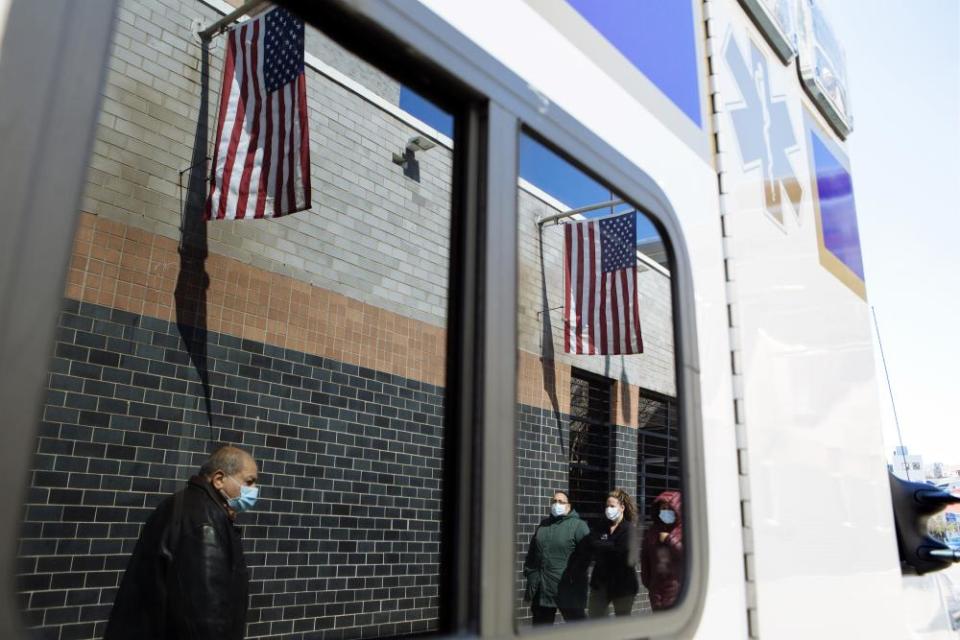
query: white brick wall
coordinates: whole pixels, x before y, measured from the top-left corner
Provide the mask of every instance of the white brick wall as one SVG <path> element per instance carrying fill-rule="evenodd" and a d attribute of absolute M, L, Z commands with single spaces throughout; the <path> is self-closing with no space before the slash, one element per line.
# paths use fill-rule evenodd
<path fill-rule="evenodd" d="M 419 156 L 420 183 L 409 178 L 390 159 L 417 130 L 323 75 L 307 69 L 314 209 L 277 220 L 213 222 L 207 225 L 209 250 L 335 291 L 371 304 L 399 311 L 423 321 L 442 326 L 446 310 L 446 269 L 449 239 L 451 154 L 443 145 Z M 206 25 L 220 16 L 201 2 L 130 0 L 121 7 L 84 203 L 84 210 L 179 240 L 181 207 L 180 172 L 190 166 L 201 97 L 201 49 L 190 28 L 195 19 Z M 390 103 L 399 101 L 399 85 L 308 29 L 308 51 L 340 69 Z M 208 152 L 210 156 L 222 70 L 223 37 L 210 45 Z"/>
<path fill-rule="evenodd" d="M 420 182 L 410 179 L 390 158 L 419 130 L 376 102 L 308 67 L 313 209 L 276 220 L 211 222 L 207 226 L 209 250 L 276 272 L 439 326 L 445 326 L 452 153 L 445 143 L 418 155 Z M 195 20 L 207 25 L 220 16 L 197 0 L 126 0 L 121 8 L 83 207 L 87 211 L 179 240 L 181 208 L 180 172 L 191 165 L 201 97 L 201 49 L 190 27 Z M 675 396 L 669 279 L 649 268 L 640 274 L 641 321 L 646 353 L 625 358 L 569 357 L 570 364 Z M 526 351 L 540 353 L 541 272 L 536 217 L 557 210 L 523 189 L 520 193 L 520 346 Z M 399 85 L 308 28 L 308 51 L 392 105 L 399 100 Z M 562 306 L 561 229 L 552 225 L 543 229 L 548 309 Z M 211 156 L 222 71 L 223 37 L 210 45 L 208 151 Z M 555 354 L 562 353 L 562 312 L 551 311 Z"/>

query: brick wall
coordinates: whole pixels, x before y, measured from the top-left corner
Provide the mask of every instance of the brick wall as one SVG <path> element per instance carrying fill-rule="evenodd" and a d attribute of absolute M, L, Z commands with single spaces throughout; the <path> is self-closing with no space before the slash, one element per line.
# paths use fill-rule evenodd
<path fill-rule="evenodd" d="M 245 541 L 253 574 L 249 637 L 320 637 L 392 635 L 430 628 L 436 618 L 438 569 L 442 388 L 388 372 L 210 330 L 206 339 L 210 417 L 203 380 L 173 319 L 160 319 L 93 303 L 67 299 L 60 322 L 28 503 L 25 509 L 19 560 L 19 586 L 28 621 L 54 638 L 98 638 L 141 524 L 160 499 L 178 488 L 218 442 L 233 442 L 249 448 L 261 464 L 264 496 L 256 511 L 246 515 Z M 560 386 L 567 390 L 557 410 L 523 404 L 518 406 L 517 603 L 520 620 L 526 619 L 521 568 L 529 539 L 554 488 L 567 486 L 569 422 L 569 369 Z M 615 483 L 632 491 L 636 484 L 636 429 L 620 425 L 613 438 L 612 459 Z M 100 275 L 97 288 L 80 290 L 99 297 L 104 286 Z M 134 229 L 127 229 L 142 244 L 145 237 Z M 123 243 L 114 258 L 125 256 Z M 114 234 L 123 229 L 109 222 Z"/>
<path fill-rule="evenodd" d="M 202 277 L 189 273 L 191 269 L 179 253 L 176 241 L 98 216 L 81 213 L 67 276 L 66 297 L 163 320 L 171 320 L 276 346 L 313 353 L 360 366 L 382 370 L 437 385 L 443 385 L 446 333 L 443 329 L 286 276 L 256 268 L 236 259 L 213 253 L 204 259 Z"/>
<path fill-rule="evenodd" d="M 515 566 L 515 614 L 519 625 L 526 626 L 530 623 L 529 603 L 524 602 L 525 585 L 523 566 L 531 539 L 539 522 L 548 515 L 548 503 L 554 492 L 568 489 L 569 456 L 568 452 L 571 416 L 565 411 L 559 413 L 549 409 L 520 404 L 518 408 L 517 461 L 517 489 L 516 533 L 514 554 Z M 614 432 L 610 453 L 610 460 L 614 486 L 625 488 L 632 495 L 636 496 L 637 474 L 637 429 L 622 425 L 613 425 Z M 646 591 L 642 585 L 633 609 L 634 614 L 647 613 L 651 611 Z M 569 410 L 569 403 L 563 408 Z"/>
<path fill-rule="evenodd" d="M 442 144 L 419 156 L 419 181 L 409 179 L 390 157 L 419 131 L 362 96 L 308 68 L 312 173 L 315 203 L 312 211 L 267 222 L 221 221 L 206 228 L 209 251 L 441 327 L 445 321 L 452 151 Z M 82 210 L 180 241 L 181 209 L 180 171 L 191 165 L 202 90 L 201 52 L 190 31 L 191 18 L 211 22 L 216 12 L 197 0 L 128 0 L 122 4 Z M 543 309 L 549 309 L 554 352 L 562 353 L 562 231 L 556 226 L 543 227 L 543 261 L 535 217 L 555 212 L 558 205 L 521 190 L 519 202 L 520 257 L 519 336 L 521 349 L 539 354 L 543 338 Z M 641 265 L 638 275 L 645 354 L 630 358 L 560 357 L 564 362 L 669 395 L 675 394 L 669 278 Z M 308 27 L 308 50 L 390 102 L 398 100 L 398 85 Z M 210 46 L 209 93 L 215 95 L 221 81 L 221 41 Z M 208 130 L 213 128 L 215 105 L 209 105 Z M 163 66 L 147 62 L 162 53 Z"/>
<path fill-rule="evenodd" d="M 272 272 L 282 274 L 438 326 L 445 323 L 452 159 L 450 150 L 441 145 L 418 157 L 419 180 L 412 180 L 390 159 L 418 130 L 356 93 L 308 67 L 307 80 L 314 207 L 308 212 L 269 221 L 220 221 L 205 228 L 209 251 Z M 178 241 L 181 237 L 181 172 L 194 163 L 194 139 L 199 130 L 211 157 L 217 95 L 222 81 L 222 37 L 209 46 L 209 82 L 205 86 L 200 46 L 191 31 L 191 21 L 209 24 L 219 15 L 199 0 L 127 0 L 121 4 L 82 210 Z M 394 102 L 400 87 L 308 27 L 308 50 Z M 209 100 L 207 120 L 198 122 L 205 90 Z"/>
<path fill-rule="evenodd" d="M 160 499 L 180 486 L 218 441 L 233 442 L 249 448 L 261 464 L 264 495 L 255 512 L 243 515 L 246 547 L 253 575 L 249 637 L 320 637 L 389 635 L 427 629 L 436 620 L 442 447 L 442 388 L 392 374 L 226 334 L 209 333 L 207 351 L 213 427 L 209 426 L 203 384 L 174 322 L 69 299 L 61 318 L 20 546 L 19 586 L 28 621 L 54 638 L 98 638 L 141 524 Z M 557 415 L 551 408 L 518 405 L 517 612 L 524 624 L 522 564 L 534 527 L 545 514 L 545 502 L 556 488 L 568 486 L 569 398 Z M 636 429 L 618 426 L 611 451 L 615 484 L 636 492 Z M 636 611 L 648 608 L 642 593 Z"/>
<path fill-rule="evenodd" d="M 202 381 L 187 354 L 175 323 L 68 299 L 61 317 L 19 550 L 18 583 L 27 620 L 51 638 L 99 638 L 121 577 L 143 521 L 155 505 L 194 473 L 215 442 L 233 442 L 250 450 L 260 464 L 263 495 L 254 512 L 239 516 L 252 577 L 248 637 L 279 638 L 360 636 L 382 636 L 430 630 L 437 618 L 442 446 L 442 388 L 387 373 L 224 334 L 208 333 L 212 427 L 209 423 Z"/>

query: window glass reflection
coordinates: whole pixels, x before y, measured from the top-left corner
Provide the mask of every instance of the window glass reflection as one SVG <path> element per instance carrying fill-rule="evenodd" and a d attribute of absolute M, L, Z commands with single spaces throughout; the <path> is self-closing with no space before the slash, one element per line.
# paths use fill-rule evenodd
<path fill-rule="evenodd" d="M 18 587 L 24 619 L 37 637 L 88 639 L 108 637 L 143 637 L 143 627 L 196 639 L 389 637 L 434 631 L 439 623 L 448 272 L 453 155 L 451 141 L 401 108 L 401 83 L 354 56 L 308 25 L 304 29 L 286 9 L 269 7 L 201 48 L 195 30 L 222 17 L 209 1 L 124 0 L 120 6 L 47 385 L 18 550 Z M 240 467 L 211 453 L 229 443 L 243 453 Z M 206 209 L 209 185 L 218 189 Z M 211 165 L 224 168 L 211 180 Z M 177 588 L 174 576 L 192 588 Z"/>
<path fill-rule="evenodd" d="M 519 335 L 516 581 L 515 611 L 518 626 L 557 624 L 580 620 L 645 614 L 675 606 L 685 575 L 681 489 L 682 450 L 677 412 L 669 249 L 651 220 L 529 135 L 521 139 L 519 202 Z M 574 208 L 587 210 L 571 216 L 562 215 Z"/>

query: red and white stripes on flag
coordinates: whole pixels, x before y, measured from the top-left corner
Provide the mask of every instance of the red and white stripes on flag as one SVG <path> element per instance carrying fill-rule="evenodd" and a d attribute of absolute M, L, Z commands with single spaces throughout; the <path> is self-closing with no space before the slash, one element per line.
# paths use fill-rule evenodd
<path fill-rule="evenodd" d="M 602 355 L 643 353 L 637 286 L 635 212 L 630 213 L 598 220 L 589 220 L 565 224 L 565 249 L 564 253 L 565 275 L 565 353 Z"/>
<path fill-rule="evenodd" d="M 205 214 L 207 219 L 233 219 L 277 217 L 309 208 L 311 203 L 308 117 L 304 65 L 304 28 L 302 22 L 283 8 L 278 7 L 237 26 L 228 32 L 210 187 Z"/>

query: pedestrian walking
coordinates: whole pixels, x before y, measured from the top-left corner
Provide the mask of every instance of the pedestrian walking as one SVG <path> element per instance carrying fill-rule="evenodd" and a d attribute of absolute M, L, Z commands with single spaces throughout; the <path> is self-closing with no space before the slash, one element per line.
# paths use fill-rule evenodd
<path fill-rule="evenodd" d="M 226 446 L 215 451 L 183 489 L 163 500 L 145 523 L 118 590 L 103 640 L 242 640 L 244 636 L 248 597 L 248 573 L 241 544 L 240 529 L 233 523 L 237 513 L 253 507 L 258 497 L 257 465 L 248 453 L 236 447 Z"/>
<path fill-rule="evenodd" d="M 567 492 L 557 491 L 551 500 L 550 515 L 541 521 L 533 535 L 524 565 L 524 575 L 526 579 L 526 598 L 530 603 L 533 625 L 553 625 L 558 608 L 565 621 L 584 619 L 587 593 L 586 577 L 582 563 L 578 563 L 574 556 L 579 543 L 589 534 L 589 528 L 572 507 Z"/>
<path fill-rule="evenodd" d="M 636 529 L 637 509 L 633 500 L 625 490 L 619 488 L 610 492 L 606 500 L 605 515 L 606 521 L 598 524 L 590 533 L 589 546 L 594 565 L 590 581 L 590 591 L 588 610 L 590 618 L 607 616 L 611 603 L 617 616 L 630 615 L 639 586 L 635 568 L 638 560 L 638 545 Z"/>
<path fill-rule="evenodd" d="M 653 503 L 654 522 L 644 535 L 641 557 L 641 579 L 648 591 L 653 611 L 666 609 L 674 605 L 683 585 L 685 572 L 681 508 L 681 493 L 677 491 L 664 491 L 656 497 Z"/>

